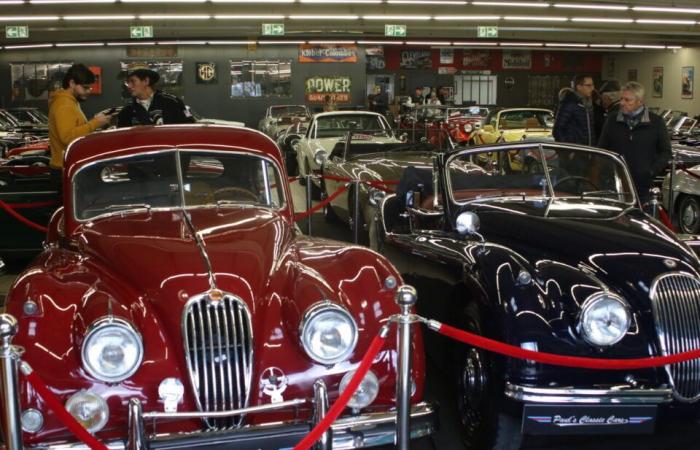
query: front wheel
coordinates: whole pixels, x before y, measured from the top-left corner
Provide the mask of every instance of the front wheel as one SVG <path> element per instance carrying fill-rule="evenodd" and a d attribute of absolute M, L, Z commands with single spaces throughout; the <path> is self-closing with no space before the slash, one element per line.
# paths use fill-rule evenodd
<path fill-rule="evenodd" d="M 700 229 L 700 202 L 697 197 L 691 196 L 685 196 L 680 203 L 679 212 L 679 223 L 682 233 L 697 234 Z"/>

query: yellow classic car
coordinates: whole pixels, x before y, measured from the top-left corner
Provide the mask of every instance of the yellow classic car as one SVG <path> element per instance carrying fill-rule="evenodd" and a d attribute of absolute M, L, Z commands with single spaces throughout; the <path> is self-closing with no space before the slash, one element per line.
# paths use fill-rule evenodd
<path fill-rule="evenodd" d="M 482 128 L 474 135 L 474 144 L 491 144 L 499 142 L 508 142 L 533 139 L 540 140 L 552 140 L 552 129 L 554 121 L 554 116 L 552 111 L 548 109 L 528 108 L 509 108 L 492 111 L 486 119 Z"/>

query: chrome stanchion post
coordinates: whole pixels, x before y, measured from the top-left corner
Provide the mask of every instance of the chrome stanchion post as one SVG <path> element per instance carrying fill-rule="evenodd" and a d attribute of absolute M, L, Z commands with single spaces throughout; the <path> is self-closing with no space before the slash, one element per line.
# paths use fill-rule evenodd
<path fill-rule="evenodd" d="M 398 450 L 408 450 L 410 441 L 410 413 L 411 381 L 410 377 L 411 367 L 411 324 L 413 319 L 410 312 L 417 299 L 417 292 L 412 286 L 405 285 L 398 287 L 395 299 L 401 310 L 398 320 L 398 359 L 399 368 L 396 398 L 397 422 L 396 442 Z"/>
<path fill-rule="evenodd" d="M 360 213 L 361 215 L 360 206 L 360 181 L 356 180 L 353 184 L 353 223 L 353 241 L 355 244 L 359 244 L 360 228 Z"/>
<path fill-rule="evenodd" d="M 669 221 L 673 224 L 674 208 L 674 190 L 673 183 L 675 174 L 676 166 L 676 152 L 672 153 L 671 168 L 669 176 L 668 199 L 668 211 Z"/>
<path fill-rule="evenodd" d="M 306 205 L 307 211 L 310 211 L 312 207 L 312 195 L 313 189 L 312 185 L 313 181 L 313 177 L 312 174 L 306 174 Z M 310 237 L 312 233 L 312 214 L 310 214 L 307 219 L 307 233 Z"/>
<path fill-rule="evenodd" d="M 315 427 L 327 414 L 329 406 L 326 383 L 320 379 L 315 381 L 313 386 L 314 392 L 314 407 L 313 426 Z M 314 450 L 330 450 L 332 447 L 332 428 L 330 427 L 323 434 L 314 446 Z"/>
<path fill-rule="evenodd" d="M 656 219 L 659 219 L 659 205 L 661 193 L 660 189 L 656 187 L 650 189 L 649 213 L 653 217 Z"/>
<path fill-rule="evenodd" d="M 18 325 L 16 319 L 10 314 L 0 314 L 0 364 L 2 372 L 0 390 L 2 392 L 4 417 L 2 423 L 6 450 L 22 450 L 22 436 L 19 397 L 18 366 L 21 351 L 11 343 L 18 331 Z"/>

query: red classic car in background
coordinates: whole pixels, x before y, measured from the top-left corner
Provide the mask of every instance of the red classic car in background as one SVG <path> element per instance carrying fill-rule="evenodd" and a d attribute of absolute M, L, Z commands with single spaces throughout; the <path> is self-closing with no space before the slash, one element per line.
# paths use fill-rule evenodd
<path fill-rule="evenodd" d="M 271 139 L 252 129 L 192 125 L 132 128 L 96 133 L 72 142 L 65 159 L 64 205 L 50 220 L 46 249 L 16 280 L 6 298 L 6 312 L 16 318 L 19 330 L 13 343 L 26 349 L 22 359 L 30 364 L 72 415 L 99 439 L 114 447 L 144 448 L 162 446 L 177 448 L 211 445 L 277 449 L 294 446 L 324 414 L 324 405 L 337 398 L 382 326 L 399 309 L 394 300 L 401 275 L 383 257 L 367 249 L 301 235 L 294 224 L 291 196 L 279 149 Z M 397 355 L 392 338 L 376 358 L 345 411 L 326 436 L 336 449 L 394 443 Z M 19 386 L 22 433 L 24 447 L 47 447 L 76 443 L 34 388 L 22 379 Z M 425 436 L 435 429 L 436 414 L 431 405 L 422 402 L 425 372 L 422 339 L 417 333 L 412 343 L 412 437 Z M 147 418 L 157 412 L 169 412 L 168 421 Z"/>
<path fill-rule="evenodd" d="M 454 145 L 466 145 L 472 142 L 474 133 L 479 129 L 489 112 L 489 108 L 482 106 L 470 106 L 466 107 L 456 106 L 428 105 L 419 105 L 408 113 L 401 116 L 399 126 L 402 132 L 408 133 L 408 137 L 415 141 L 424 137 L 432 144 L 441 148 L 451 147 L 449 141 Z"/>

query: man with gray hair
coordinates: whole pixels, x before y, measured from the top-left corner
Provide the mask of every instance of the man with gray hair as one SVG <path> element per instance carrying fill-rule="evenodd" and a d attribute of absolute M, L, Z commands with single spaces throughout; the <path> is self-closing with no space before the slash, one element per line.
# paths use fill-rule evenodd
<path fill-rule="evenodd" d="M 645 90 L 643 86 L 636 82 L 629 82 L 622 87 L 619 111 L 615 114 L 611 114 L 606 121 L 602 131 L 598 146 L 619 153 L 626 160 L 639 194 L 640 200 L 644 203 L 649 200 L 649 190 L 652 186 L 653 178 L 666 167 L 671 156 L 671 143 L 665 124 L 659 116 L 649 111 L 644 103 Z"/>

